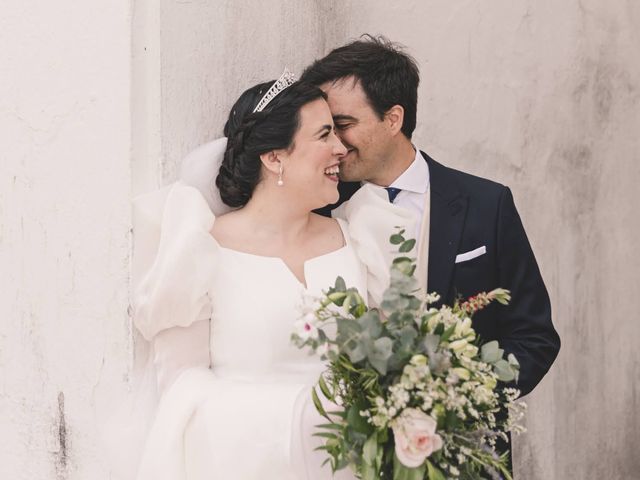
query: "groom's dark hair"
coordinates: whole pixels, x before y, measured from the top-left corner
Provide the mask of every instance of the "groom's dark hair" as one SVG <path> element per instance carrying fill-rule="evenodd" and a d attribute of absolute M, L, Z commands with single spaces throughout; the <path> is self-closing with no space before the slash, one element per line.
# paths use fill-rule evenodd
<path fill-rule="evenodd" d="M 404 108 L 404 119 L 401 131 L 410 140 L 416 125 L 417 101 L 417 90 L 419 83 L 419 69 L 414 59 L 403 51 L 403 47 L 382 36 L 375 37 L 365 33 L 360 39 L 333 50 L 322 59 L 317 60 L 304 71 L 301 80 L 319 86 L 327 82 L 335 82 L 351 77 L 359 81 L 373 109 L 381 120 L 388 110 L 396 104 Z"/>

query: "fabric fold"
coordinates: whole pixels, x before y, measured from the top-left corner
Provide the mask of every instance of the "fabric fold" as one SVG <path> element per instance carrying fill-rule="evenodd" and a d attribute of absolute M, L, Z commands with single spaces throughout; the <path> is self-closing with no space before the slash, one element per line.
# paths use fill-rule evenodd
<path fill-rule="evenodd" d="M 148 342 L 162 330 L 173 327 L 186 327 L 195 321 L 210 316 L 211 280 L 218 252 L 216 244 L 210 233 L 215 218 L 204 199 L 198 190 L 178 182 L 169 188 L 150 193 L 136 199 L 133 207 L 143 213 L 135 215 L 145 220 L 136 229 L 136 235 L 140 235 L 148 245 L 138 245 L 139 253 L 157 250 L 155 258 L 148 271 L 143 272 L 143 267 L 135 268 L 140 280 L 134 294 L 134 324 Z"/>
<path fill-rule="evenodd" d="M 369 184 L 365 184 L 346 202 L 331 213 L 336 218 L 341 218 L 347 221 L 349 226 L 349 232 L 355 251 L 367 270 L 367 283 L 370 306 L 378 306 L 382 300 L 382 296 L 389 284 L 390 278 L 389 270 L 394 258 L 398 257 L 398 247 L 389 243 L 390 236 L 400 229 L 404 229 L 408 232 L 413 232 L 418 220 L 413 212 L 389 202 L 387 193 L 384 188 Z"/>

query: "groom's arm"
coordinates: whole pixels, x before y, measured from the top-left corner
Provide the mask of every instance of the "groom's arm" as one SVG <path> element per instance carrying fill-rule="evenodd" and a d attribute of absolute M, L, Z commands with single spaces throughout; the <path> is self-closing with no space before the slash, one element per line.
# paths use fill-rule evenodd
<path fill-rule="evenodd" d="M 514 354 L 520 364 L 520 374 L 517 386 L 523 395 L 528 394 L 540 381 L 550 368 L 560 349 L 560 339 L 552 323 L 550 300 L 533 253 L 514 203 L 511 191 L 505 187 L 500 198 L 497 231 L 498 286 L 511 290 L 511 303 L 503 311 L 500 321 L 499 341 L 506 352 Z"/>

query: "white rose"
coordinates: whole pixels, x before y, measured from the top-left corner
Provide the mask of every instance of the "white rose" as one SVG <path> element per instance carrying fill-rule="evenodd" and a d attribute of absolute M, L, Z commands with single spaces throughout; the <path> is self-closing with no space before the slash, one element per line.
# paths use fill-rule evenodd
<path fill-rule="evenodd" d="M 436 428 L 437 424 L 435 420 L 421 411 L 413 408 L 407 408 L 393 421 L 392 426 L 395 443 L 395 452 L 400 462 L 405 466 L 409 468 L 416 468 L 423 464 L 426 458 L 430 456 L 433 452 L 442 448 L 443 443 L 441 437 L 436 433 Z"/>

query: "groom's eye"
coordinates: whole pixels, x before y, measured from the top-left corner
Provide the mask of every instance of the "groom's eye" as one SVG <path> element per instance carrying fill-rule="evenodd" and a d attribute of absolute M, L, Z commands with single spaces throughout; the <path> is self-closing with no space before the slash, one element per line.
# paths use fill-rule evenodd
<path fill-rule="evenodd" d="M 348 128 L 353 124 L 350 123 L 337 123 L 336 122 L 335 127 L 337 130 L 344 130 Z"/>

